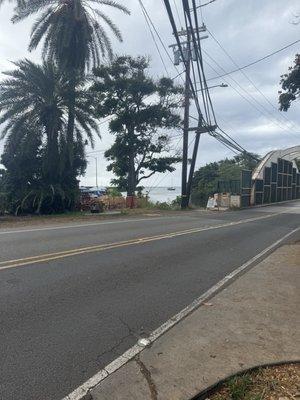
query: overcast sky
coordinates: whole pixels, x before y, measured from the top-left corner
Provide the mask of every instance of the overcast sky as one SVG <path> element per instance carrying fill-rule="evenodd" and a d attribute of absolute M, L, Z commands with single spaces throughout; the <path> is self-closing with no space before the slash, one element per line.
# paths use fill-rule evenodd
<path fill-rule="evenodd" d="M 229 87 L 211 89 L 211 95 L 219 125 L 249 151 L 263 155 L 270 150 L 292 146 L 300 143 L 300 103 L 295 103 L 289 111 L 283 114 L 278 111 L 278 95 L 280 75 L 287 71 L 300 47 L 299 43 L 245 70 L 247 78 L 239 71 L 227 77 L 209 80 L 210 86 L 225 82 Z M 217 0 L 202 8 L 204 22 L 209 30 L 219 41 L 239 66 L 243 66 L 272 52 L 300 38 L 300 25 L 295 24 L 300 10 L 299 0 Z M 142 14 L 138 0 L 127 0 L 122 2 L 131 10 L 131 16 L 126 16 L 107 7 L 103 7 L 119 26 L 124 36 L 124 42 L 120 44 L 114 41 L 115 54 L 150 55 L 152 62 L 150 73 L 153 77 L 158 77 L 166 73 Z M 12 14 L 12 5 L 7 2 L 0 8 L 0 71 L 11 69 L 11 62 L 26 57 L 36 61 L 40 61 L 40 52 L 28 53 L 27 48 L 31 26 L 34 18 L 12 26 L 9 19 Z M 206 74 L 208 79 L 237 68 L 211 37 L 202 42 L 204 49 L 212 59 L 205 57 Z M 169 21 L 162 0 L 143 0 L 144 4 L 164 42 L 167 46 L 174 42 Z M 207 135 L 202 135 L 197 166 L 234 155 L 232 152 Z M 100 151 L 91 155 L 98 157 L 99 185 L 108 185 L 112 175 L 106 171 L 106 162 L 102 153 L 112 143 L 113 138 L 109 133 L 106 124 L 101 124 L 102 140 L 97 142 L 94 150 Z M 180 185 L 180 168 L 173 173 L 151 177 L 147 185 Z M 91 158 L 85 177 L 80 182 L 85 185 L 93 185 L 95 181 L 95 160 Z M 181 0 L 170 0 L 179 28 L 180 24 L 174 5 L 174 1 L 177 5 L 181 22 L 183 18 Z M 169 76 L 173 77 L 178 73 L 161 48 Z M 174 141 L 174 147 L 179 146 L 178 137 Z M 3 148 L 3 141 L 0 145 L 0 154 Z M 260 90 L 260 94 L 251 82 Z M 177 67 L 182 72 L 183 66 Z M 202 0 L 202 5 L 208 1 Z"/>

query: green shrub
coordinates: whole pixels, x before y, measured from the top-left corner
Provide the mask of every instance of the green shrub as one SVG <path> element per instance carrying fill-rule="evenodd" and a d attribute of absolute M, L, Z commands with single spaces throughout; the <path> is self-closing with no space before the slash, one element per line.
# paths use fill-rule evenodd
<path fill-rule="evenodd" d="M 2 215 L 6 212 L 8 211 L 8 206 L 7 195 L 6 197 L 5 193 L 0 193 L 0 215 Z"/>
<path fill-rule="evenodd" d="M 121 197 L 122 195 L 121 191 L 116 187 L 109 187 L 108 189 L 107 187 L 107 192 L 108 196 L 115 197 Z"/>

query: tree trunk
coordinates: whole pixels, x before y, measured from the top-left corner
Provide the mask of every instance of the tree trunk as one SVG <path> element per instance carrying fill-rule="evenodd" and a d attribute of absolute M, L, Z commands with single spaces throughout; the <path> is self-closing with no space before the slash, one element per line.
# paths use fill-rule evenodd
<path fill-rule="evenodd" d="M 69 95 L 68 114 L 67 137 L 68 158 L 68 162 L 67 164 L 70 169 L 72 169 L 73 165 L 74 157 L 74 136 L 75 118 L 75 114 L 76 92 L 76 80 L 75 71 L 70 70 L 69 91 Z"/>
<path fill-rule="evenodd" d="M 127 196 L 133 196 L 135 195 L 136 183 L 135 174 L 135 170 L 134 155 L 132 151 L 129 156 L 129 160 L 128 177 L 128 181 Z"/>
<path fill-rule="evenodd" d="M 134 127 L 130 126 L 128 126 L 127 131 L 128 129 L 129 137 L 128 144 L 130 153 L 129 156 L 128 175 L 128 179 L 127 196 L 133 196 L 135 195 L 136 185 L 136 174 L 135 167 L 134 140 Z"/>
<path fill-rule="evenodd" d="M 52 132 L 52 134 L 50 140 L 50 144 L 48 141 L 47 152 L 47 164 L 48 162 L 47 170 L 47 174 L 50 181 L 49 183 L 53 184 L 58 182 L 59 168 L 59 161 L 58 142 L 56 133 Z"/>
<path fill-rule="evenodd" d="M 58 138 L 58 131 L 54 122 L 56 116 L 49 111 L 48 120 L 45 124 L 46 131 L 47 137 L 46 158 L 44 166 L 44 172 L 46 181 L 50 184 L 54 184 L 58 182 L 59 174 L 59 161 Z"/>

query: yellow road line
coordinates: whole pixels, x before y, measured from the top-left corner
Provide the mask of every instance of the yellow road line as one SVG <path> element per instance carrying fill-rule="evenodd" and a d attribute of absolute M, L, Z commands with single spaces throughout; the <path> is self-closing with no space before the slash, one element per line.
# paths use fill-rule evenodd
<path fill-rule="evenodd" d="M 24 258 L 4 261 L 0 262 L 0 271 L 12 268 L 23 266 L 60 259 L 73 256 L 102 251 L 123 247 L 138 244 L 142 244 L 158 240 L 171 238 L 210 230 L 219 229 L 225 227 L 237 225 L 264 219 L 281 214 L 282 213 L 276 213 L 265 216 L 246 219 L 214 226 L 186 229 L 186 230 L 170 232 L 165 234 L 156 235 L 147 237 L 137 238 L 119 242 L 96 245 L 52 253 L 48 253 Z"/>

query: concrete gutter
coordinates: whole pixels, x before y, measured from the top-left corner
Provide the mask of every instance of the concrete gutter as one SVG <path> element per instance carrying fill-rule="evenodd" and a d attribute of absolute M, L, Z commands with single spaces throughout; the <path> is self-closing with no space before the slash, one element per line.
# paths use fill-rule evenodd
<path fill-rule="evenodd" d="M 185 400 L 190 399 L 227 376 L 258 365 L 300 359 L 300 334 L 297 324 L 297 316 L 300 298 L 298 289 L 300 282 L 300 244 L 282 246 L 271 255 L 185 318 L 121 368 L 106 378 L 87 395 L 84 399 L 103 400 Z"/>

